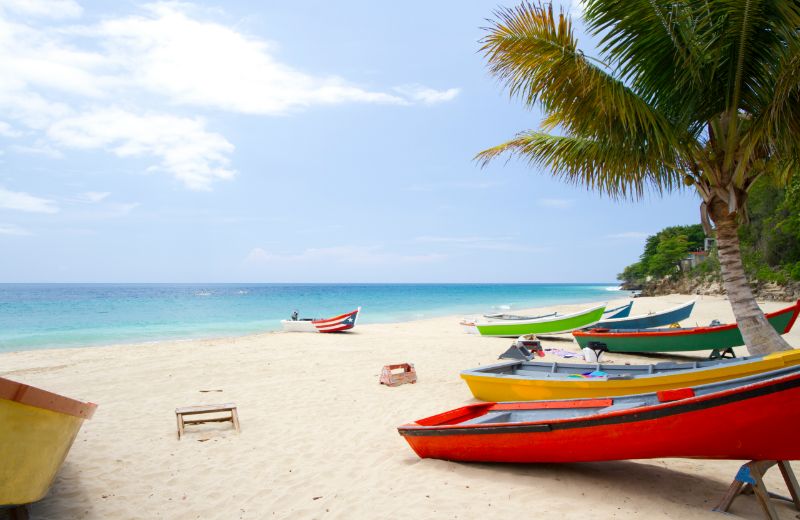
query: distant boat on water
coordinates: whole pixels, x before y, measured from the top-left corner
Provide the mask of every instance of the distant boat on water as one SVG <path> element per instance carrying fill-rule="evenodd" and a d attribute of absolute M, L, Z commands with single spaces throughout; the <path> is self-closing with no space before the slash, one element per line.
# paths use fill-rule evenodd
<path fill-rule="evenodd" d="M 337 316 L 330 318 L 319 319 L 313 318 L 299 318 L 296 310 L 293 314 L 292 319 L 288 320 L 282 320 L 281 323 L 284 331 L 291 332 L 317 332 L 324 333 L 339 332 L 351 329 L 355 327 L 361 307 L 358 307 L 356 310 Z"/>

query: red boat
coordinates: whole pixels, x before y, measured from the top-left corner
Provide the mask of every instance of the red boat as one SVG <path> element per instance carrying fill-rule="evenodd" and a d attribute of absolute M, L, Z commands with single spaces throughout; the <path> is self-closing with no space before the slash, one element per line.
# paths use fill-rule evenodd
<path fill-rule="evenodd" d="M 712 459 L 772 460 L 800 460 L 800 443 L 797 436 L 800 426 L 800 367 L 791 367 L 733 380 L 694 387 L 613 398 L 526 402 L 484 403 L 470 405 L 401 426 L 397 429 L 420 457 L 464 461 L 531 463 L 576 462 L 674 457 Z"/>

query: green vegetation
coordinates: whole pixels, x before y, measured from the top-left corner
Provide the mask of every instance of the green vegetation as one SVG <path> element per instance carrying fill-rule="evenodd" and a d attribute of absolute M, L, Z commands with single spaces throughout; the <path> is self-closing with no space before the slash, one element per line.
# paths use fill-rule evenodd
<path fill-rule="evenodd" d="M 627 267 L 622 273 L 618 275 L 618 279 L 629 284 L 640 285 L 650 278 L 662 278 L 666 276 L 678 276 L 680 263 L 690 251 L 696 251 L 703 250 L 705 235 L 700 224 L 684 226 L 674 226 L 666 228 L 647 238 L 644 250 L 638 262 Z"/>
<path fill-rule="evenodd" d="M 749 278 L 761 281 L 770 281 L 784 284 L 791 280 L 800 281 L 800 176 L 795 176 L 787 187 L 776 185 L 764 179 L 755 184 L 749 195 L 748 205 L 750 221 L 742 226 L 739 233 L 744 265 Z"/>
<path fill-rule="evenodd" d="M 792 281 L 800 281 L 800 176 L 796 176 L 786 188 L 770 182 L 765 178 L 756 182 L 750 192 L 747 204 L 748 222 L 740 226 L 739 237 L 745 271 L 750 281 L 785 283 Z M 618 276 L 619 280 L 631 285 L 640 286 L 650 279 L 685 276 L 697 278 L 720 278 L 720 268 L 716 250 L 712 249 L 707 260 L 688 272 L 679 270 L 680 263 L 690 252 L 703 250 L 705 234 L 700 224 L 668 227 L 647 238 L 644 249 L 639 261 L 626 267 Z"/>

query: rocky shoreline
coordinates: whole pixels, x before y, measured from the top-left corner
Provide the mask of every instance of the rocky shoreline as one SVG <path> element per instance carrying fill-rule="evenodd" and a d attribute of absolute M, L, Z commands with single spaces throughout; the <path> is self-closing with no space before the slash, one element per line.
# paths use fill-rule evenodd
<path fill-rule="evenodd" d="M 622 288 L 628 290 L 640 290 L 642 296 L 659 296 L 677 293 L 684 294 L 711 295 L 724 295 L 725 291 L 720 281 L 715 279 L 705 279 L 684 277 L 676 279 L 667 278 L 651 281 L 639 286 L 635 286 L 628 284 L 623 284 Z M 794 282 L 784 285 L 780 285 L 773 282 L 751 282 L 751 287 L 756 298 L 763 300 L 780 301 L 795 301 L 800 299 L 800 283 Z"/>

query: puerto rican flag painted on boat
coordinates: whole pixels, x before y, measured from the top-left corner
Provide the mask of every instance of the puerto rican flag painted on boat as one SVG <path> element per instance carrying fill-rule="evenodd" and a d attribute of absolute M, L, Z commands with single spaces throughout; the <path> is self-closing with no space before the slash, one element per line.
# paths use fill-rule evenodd
<path fill-rule="evenodd" d="M 351 329 L 355 326 L 361 307 L 352 312 L 335 317 L 321 320 L 313 320 L 312 324 L 316 327 L 319 332 L 336 332 Z"/>

